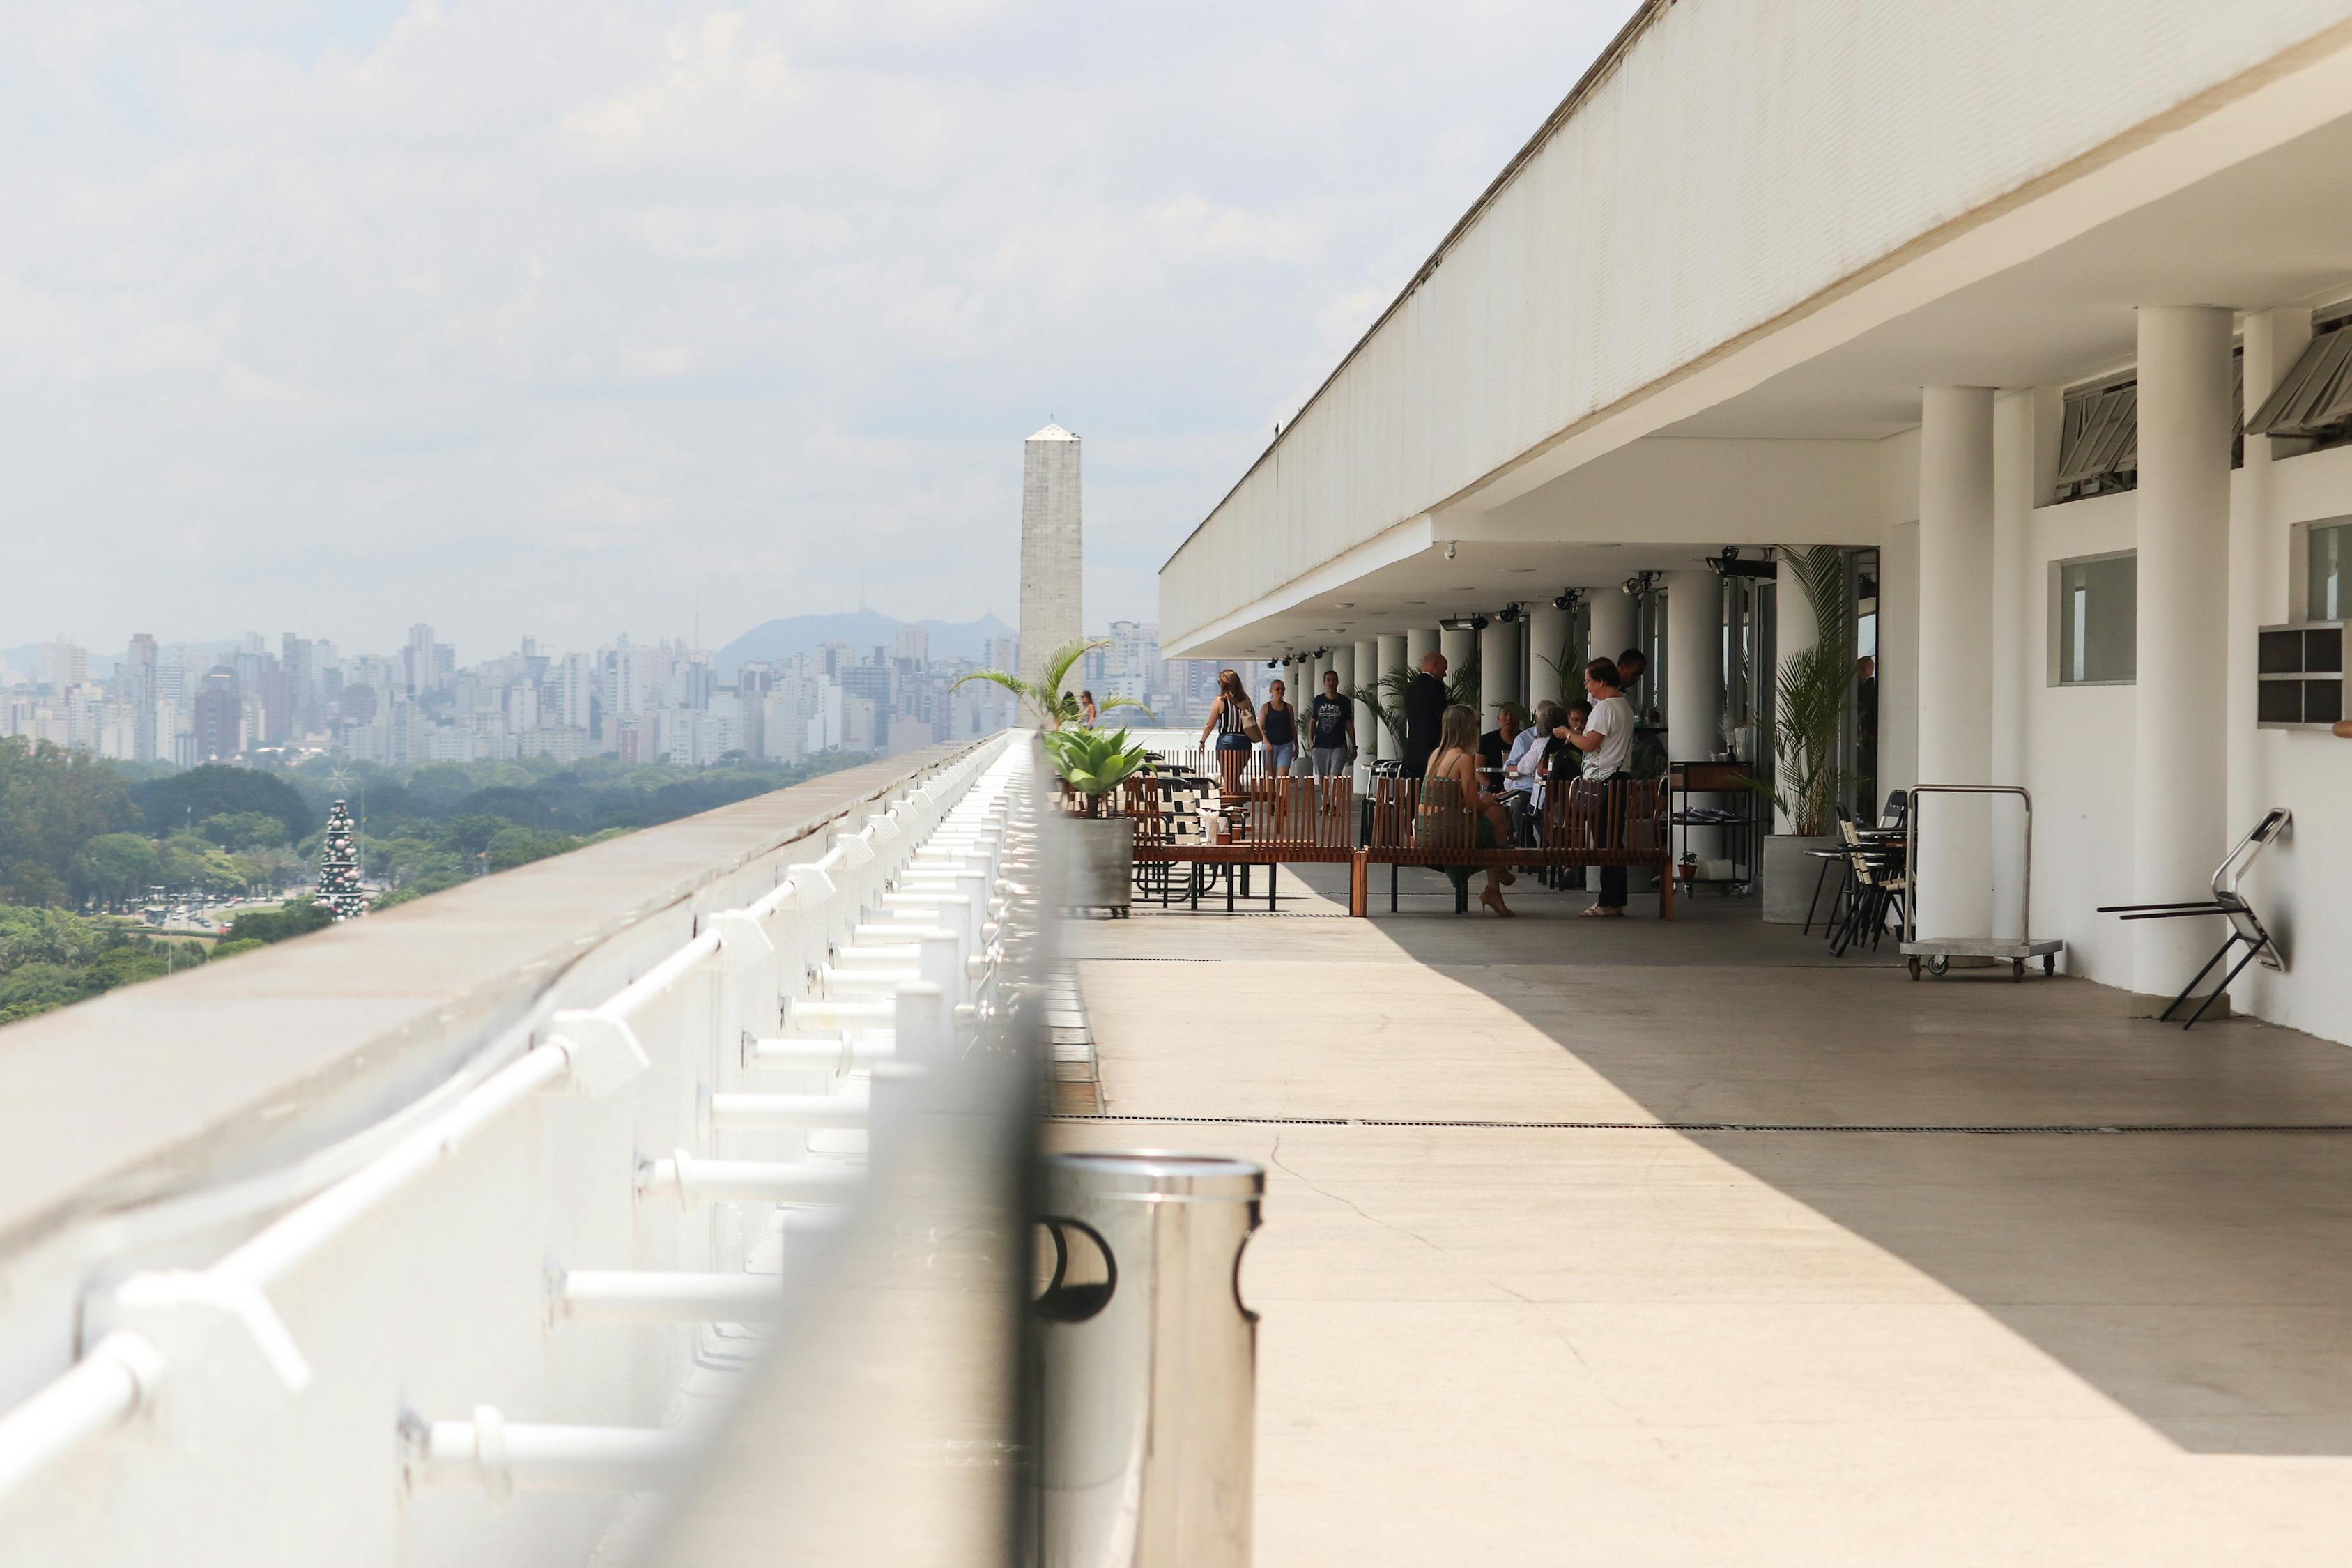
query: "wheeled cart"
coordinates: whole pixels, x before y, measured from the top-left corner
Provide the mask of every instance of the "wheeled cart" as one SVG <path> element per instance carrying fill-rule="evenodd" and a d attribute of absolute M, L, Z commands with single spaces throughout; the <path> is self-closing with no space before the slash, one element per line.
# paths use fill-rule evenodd
<path fill-rule="evenodd" d="M 2056 959 L 2064 947 L 2061 939 L 2033 939 L 2031 935 L 2031 883 L 2032 807 L 2030 793 L 2022 787 L 2011 785 L 1922 784 L 1908 791 L 1903 938 L 1899 951 L 1906 956 L 1909 976 L 1916 983 L 1924 971 L 1939 977 L 1948 973 L 1953 957 L 2008 960 L 2013 981 L 2022 981 L 2029 962 L 2039 958 L 2044 976 L 2054 974 Z M 1988 936 L 1919 939 L 1916 930 L 1918 901 L 1916 866 L 1921 830 L 1920 797 L 1930 793 L 2017 795 L 2026 811 L 2021 882 L 2022 900 L 2021 924 L 2028 934 L 2016 940 Z"/>

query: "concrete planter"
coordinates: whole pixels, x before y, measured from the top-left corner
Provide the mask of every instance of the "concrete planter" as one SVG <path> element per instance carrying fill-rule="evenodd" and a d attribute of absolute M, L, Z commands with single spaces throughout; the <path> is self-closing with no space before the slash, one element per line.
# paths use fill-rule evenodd
<path fill-rule="evenodd" d="M 1763 837 L 1763 920 L 1765 923 L 1803 925 L 1806 921 L 1808 908 L 1819 885 L 1823 861 L 1811 858 L 1810 851 L 1832 847 L 1838 842 L 1833 836 L 1797 836 L 1774 834 Z M 1834 886 L 1839 873 L 1832 866 L 1828 886 Z"/>
<path fill-rule="evenodd" d="M 1096 818 L 1065 817 L 1066 854 L 1063 906 L 1071 910 L 1105 909 L 1123 918 L 1131 905 L 1134 820 L 1124 816 Z"/>

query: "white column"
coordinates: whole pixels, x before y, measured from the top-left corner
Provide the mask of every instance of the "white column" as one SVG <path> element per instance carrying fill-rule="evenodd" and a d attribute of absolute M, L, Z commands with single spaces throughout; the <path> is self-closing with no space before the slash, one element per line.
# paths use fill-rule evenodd
<path fill-rule="evenodd" d="M 1775 622 L 1775 689 L 1780 671 L 1791 660 L 1813 650 L 1819 644 L 1818 623 L 1789 552 L 1783 551 L 1776 572 Z M 1774 831 L 1782 835 L 1795 831 L 1787 812 L 1774 807 Z M 1760 737 L 1760 744 L 1768 748 L 1773 744 L 1771 736 Z"/>
<path fill-rule="evenodd" d="M 1919 597 L 1916 679 L 1918 782 L 1924 784 L 1990 783 L 1993 488 L 1992 390 L 1979 387 L 1928 387 L 1924 392 L 1920 452 Z M 1920 931 L 1923 936 L 1986 936 L 1991 932 L 1990 815 L 1981 803 L 1931 795 L 1919 808 Z"/>
<path fill-rule="evenodd" d="M 1518 701 L 1519 625 L 1492 618 L 1485 630 L 1478 634 L 1481 673 L 1481 710 L 1479 721 L 1481 731 L 1495 726 L 1501 703 Z"/>
<path fill-rule="evenodd" d="M 1992 783 L 2025 784 L 2028 692 L 2045 679 L 2046 631 L 2040 619 L 2046 612 L 2045 573 L 2034 570 L 2030 545 L 2033 510 L 2053 496 L 2058 438 L 2063 420 L 2063 389 L 2053 385 L 2000 394 L 1993 405 L 1991 725 L 1989 740 L 1989 777 Z M 1997 801 L 1988 808 L 1992 891 L 1990 931 L 2007 938 L 2023 936 L 2023 809 L 2011 802 Z"/>
<path fill-rule="evenodd" d="M 2133 790 L 2134 900 L 2142 903 L 2208 897 L 2210 876 L 2225 850 L 2226 753 L 2240 738 L 2223 729 L 2228 700 L 2232 312 L 2214 307 L 2142 307 L 2138 313 L 2139 484 L 2137 497 L 2138 610 Z M 2158 1008 L 2194 973 L 2215 945 L 2210 921 L 2134 921 L 2134 990 Z"/>
<path fill-rule="evenodd" d="M 1585 660 L 1601 658 L 1614 658 L 1633 642 L 1636 628 L 1635 601 L 1617 583 L 1586 589 L 1588 610 L 1588 636 Z M 1571 696 L 1580 690 L 1580 682 L 1570 681 L 1568 686 Z"/>
<path fill-rule="evenodd" d="M 1351 666 L 1353 685 L 1370 687 L 1377 682 L 1381 667 L 1379 639 L 1375 637 L 1355 641 L 1352 649 Z M 1355 706 L 1354 717 L 1360 758 L 1369 761 L 1379 756 L 1378 724 L 1368 703 L 1358 702 Z"/>
<path fill-rule="evenodd" d="M 1378 650 L 1377 666 L 1380 680 L 1392 685 L 1391 677 L 1399 673 L 1410 674 L 1415 667 L 1417 657 L 1411 647 L 1415 634 L 1381 634 L 1377 638 Z M 1402 739 L 1383 726 L 1376 726 L 1378 732 L 1376 755 L 1381 761 L 1396 761 L 1402 757 Z M 1399 713 L 1397 721 L 1402 725 L 1402 717 Z"/>
<path fill-rule="evenodd" d="M 1447 660 L 1447 679 L 1450 684 L 1453 678 L 1466 667 L 1478 649 L 1478 633 L 1466 630 L 1441 630 L 1439 648 Z"/>
<path fill-rule="evenodd" d="M 1405 634 L 1405 647 L 1407 668 L 1416 673 L 1422 661 L 1428 652 L 1440 650 L 1442 634 L 1434 626 L 1425 627 L 1411 627 Z"/>
<path fill-rule="evenodd" d="M 1666 717 L 1671 761 L 1707 760 L 1720 748 L 1722 636 L 1721 588 L 1719 580 L 1706 570 L 1667 573 Z"/>
<path fill-rule="evenodd" d="M 1706 570 L 1667 573 L 1664 583 L 1667 593 L 1665 667 L 1668 748 L 1671 762 L 1706 761 L 1721 748 L 1722 593 L 1720 580 Z M 1722 856 L 1722 830 L 1710 827 L 1693 827 L 1675 833 L 1675 853 L 1687 849 L 1702 862 Z M 1712 806 L 1719 803 L 1713 793 L 1688 795 L 1690 805 Z"/>
<path fill-rule="evenodd" d="M 1577 663 L 1580 650 L 1564 646 L 1571 623 L 1570 614 L 1546 603 L 1532 611 L 1528 625 L 1529 647 L 1528 702 L 1531 709 L 1547 700 L 1560 701 L 1564 681 L 1574 684 L 1569 671 Z"/>

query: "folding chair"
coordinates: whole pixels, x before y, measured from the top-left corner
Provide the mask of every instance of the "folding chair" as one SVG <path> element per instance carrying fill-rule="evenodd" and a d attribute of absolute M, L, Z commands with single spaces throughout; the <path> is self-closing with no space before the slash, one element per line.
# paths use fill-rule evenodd
<path fill-rule="evenodd" d="M 2253 858 L 2291 824 L 2291 813 L 2285 808 L 2273 808 L 2231 851 L 2210 879 L 2210 900 L 2099 907 L 2099 912 L 2117 912 L 2126 921 L 2221 915 L 2230 927 L 2221 946 L 2158 1017 L 2167 1023 L 2201 981 L 2242 942 L 2247 950 L 2183 1025 L 2184 1030 L 2192 1027 L 2248 963 L 2258 961 L 2273 972 L 2284 972 L 2284 963 L 2272 937 L 2238 889 L 2238 881 Z"/>

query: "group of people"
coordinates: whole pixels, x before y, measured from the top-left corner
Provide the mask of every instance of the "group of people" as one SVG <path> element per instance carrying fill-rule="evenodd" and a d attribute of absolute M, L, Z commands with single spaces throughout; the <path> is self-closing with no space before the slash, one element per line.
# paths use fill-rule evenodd
<path fill-rule="evenodd" d="M 1236 670 L 1228 668 L 1219 674 L 1219 694 L 1203 726 L 1202 740 L 1205 746 L 1213 734 L 1228 794 L 1253 749 L 1265 745 L 1266 770 L 1277 775 L 1288 775 L 1298 757 L 1301 712 L 1287 700 L 1286 681 L 1270 681 L 1268 700 L 1255 709 Z M 1305 712 L 1305 735 L 1315 777 L 1338 776 L 1349 768 L 1357 744 L 1352 701 L 1340 695 L 1338 673 L 1326 671 L 1321 690 L 1312 698 Z"/>
<path fill-rule="evenodd" d="M 1423 779 L 1416 827 L 1426 841 L 1436 841 L 1465 810 L 1472 815 L 1474 847 L 1486 849 L 1523 842 L 1542 811 L 1548 784 L 1573 775 L 1604 786 L 1627 775 L 1636 718 L 1624 692 L 1646 672 L 1646 657 L 1630 647 L 1617 658 L 1592 658 L 1580 672 L 1586 698 L 1568 704 L 1549 700 L 1538 706 L 1533 725 L 1522 733 L 1514 711 L 1503 709 L 1496 730 L 1481 735 L 1473 709 L 1448 701 L 1444 687 L 1447 661 L 1442 652 L 1428 653 L 1408 691 L 1402 773 Z M 1623 918 L 1626 900 L 1625 868 L 1602 867 L 1599 900 L 1581 913 L 1587 918 Z M 1507 867 L 1489 865 L 1480 904 L 1500 917 L 1513 916 L 1501 890 L 1517 879 Z M 1620 792 L 1604 789 L 1601 808 L 1607 841 L 1622 839 L 1623 807 Z M 1467 886 L 1468 867 L 1447 870 L 1459 886 Z"/>
<path fill-rule="evenodd" d="M 1647 672 L 1646 656 L 1627 647 L 1617 658 L 1595 658 L 1582 668 L 1583 700 L 1538 704 L 1532 726 L 1522 731 L 1513 710 L 1502 710 L 1496 730 L 1481 734 L 1475 709 L 1447 700 L 1445 656 L 1434 649 L 1424 655 L 1404 701 L 1402 775 L 1422 780 L 1414 828 L 1423 843 L 1450 843 L 1466 815 L 1475 847 L 1489 848 L 1526 842 L 1542 812 L 1549 785 L 1573 776 L 1603 786 L 1627 776 L 1636 718 L 1627 693 Z M 1202 729 L 1203 745 L 1213 734 L 1229 795 L 1252 750 L 1263 743 L 1272 773 L 1287 774 L 1297 756 L 1300 714 L 1288 703 L 1284 681 L 1270 682 L 1268 701 L 1254 707 L 1236 670 L 1221 671 L 1219 695 Z M 1339 695 L 1338 675 L 1328 671 L 1304 718 L 1315 776 L 1326 778 L 1347 768 L 1356 743 L 1352 702 Z M 1622 866 L 1601 867 L 1598 901 L 1581 913 L 1587 918 L 1624 918 L 1627 878 Z M 1514 916 L 1501 891 L 1517 879 L 1507 867 L 1488 866 L 1480 904 L 1500 917 Z M 1601 807 L 1606 842 L 1622 841 L 1622 792 L 1603 788 Z M 1448 868 L 1457 886 L 1465 887 L 1470 869 Z"/>

